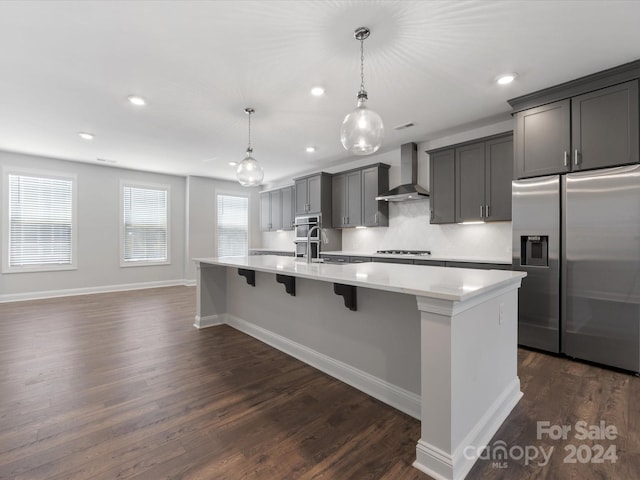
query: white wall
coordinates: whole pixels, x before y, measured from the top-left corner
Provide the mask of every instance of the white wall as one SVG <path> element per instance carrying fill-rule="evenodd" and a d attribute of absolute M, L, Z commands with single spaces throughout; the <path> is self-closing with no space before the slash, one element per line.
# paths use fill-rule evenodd
<path fill-rule="evenodd" d="M 77 270 L 40 272 L 0 273 L 0 299 L 23 298 L 35 292 L 58 292 L 64 290 L 86 291 L 120 285 L 158 283 L 179 283 L 184 279 L 185 255 L 185 181 L 183 177 L 150 173 L 104 166 L 5 152 L 0 152 L 0 168 L 4 166 L 43 170 L 77 175 Z M 120 180 L 144 183 L 165 184 L 170 186 L 170 265 L 120 267 Z M 1 201 L 6 201 L 7 192 L 0 191 Z M 8 240 L 0 237 L 1 245 Z"/>
<path fill-rule="evenodd" d="M 77 175 L 77 213 L 78 243 L 77 248 L 78 270 L 19 273 L 0 273 L 0 301 L 4 301 L 97 291 L 117 290 L 157 285 L 195 283 L 195 268 L 191 259 L 195 257 L 215 256 L 217 250 L 215 229 L 216 217 L 216 192 L 248 195 L 250 203 L 250 225 L 249 248 L 260 246 L 258 188 L 247 189 L 234 182 L 198 177 L 187 177 L 158 174 L 126 169 L 0 151 L 0 171 L 3 166 L 43 170 Z M 166 184 L 170 186 L 170 265 L 120 267 L 120 179 L 139 183 Z M 0 201 L 7 200 L 0 181 Z M 7 240 L 0 237 L 0 248 Z"/>
<path fill-rule="evenodd" d="M 244 188 L 236 182 L 220 180 L 202 177 L 190 176 L 187 180 L 187 188 L 188 208 L 186 233 L 187 237 L 187 253 L 185 275 L 186 280 L 190 283 L 195 282 L 195 266 L 191 259 L 196 258 L 216 256 L 217 249 L 216 236 L 216 194 L 235 194 L 249 197 L 249 248 L 259 247 L 261 242 L 259 219 L 259 205 L 258 188 Z"/>

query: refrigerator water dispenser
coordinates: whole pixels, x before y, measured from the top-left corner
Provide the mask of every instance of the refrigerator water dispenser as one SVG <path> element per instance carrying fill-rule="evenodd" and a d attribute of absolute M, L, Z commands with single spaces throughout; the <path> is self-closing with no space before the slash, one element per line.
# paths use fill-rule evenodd
<path fill-rule="evenodd" d="M 521 266 L 530 266 L 547 267 L 549 266 L 548 255 L 548 236 L 544 235 L 529 235 L 525 236 L 521 236 Z"/>

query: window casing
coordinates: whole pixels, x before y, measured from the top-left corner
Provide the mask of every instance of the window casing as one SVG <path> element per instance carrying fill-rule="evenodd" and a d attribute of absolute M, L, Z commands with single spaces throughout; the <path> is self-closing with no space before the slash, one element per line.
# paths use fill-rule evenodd
<path fill-rule="evenodd" d="M 170 229 L 169 216 L 169 207 L 170 189 L 168 185 L 150 185 L 121 182 L 121 200 L 120 263 L 122 267 L 156 265 L 166 265 L 170 263 L 169 248 Z"/>
<path fill-rule="evenodd" d="M 216 198 L 217 210 L 217 256 L 246 256 L 248 252 L 249 234 L 249 197 L 231 194 L 217 194 Z"/>
<path fill-rule="evenodd" d="M 75 175 L 35 170 L 4 168 L 3 173 L 3 234 L 2 269 L 3 273 L 30 272 L 77 269 L 76 198 L 77 180 Z"/>

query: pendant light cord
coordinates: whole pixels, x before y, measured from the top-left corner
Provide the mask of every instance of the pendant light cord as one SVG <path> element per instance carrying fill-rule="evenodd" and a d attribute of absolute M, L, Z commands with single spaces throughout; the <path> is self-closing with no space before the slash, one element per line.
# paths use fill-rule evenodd
<path fill-rule="evenodd" d="M 360 38 L 361 48 L 361 59 L 360 57 L 361 63 L 361 81 L 360 92 L 364 92 L 365 91 L 364 84 L 364 50 L 363 48 L 364 38 Z"/>
<path fill-rule="evenodd" d="M 251 143 L 251 116 L 252 112 L 248 112 L 248 148 L 247 150 L 248 152 L 252 152 Z"/>

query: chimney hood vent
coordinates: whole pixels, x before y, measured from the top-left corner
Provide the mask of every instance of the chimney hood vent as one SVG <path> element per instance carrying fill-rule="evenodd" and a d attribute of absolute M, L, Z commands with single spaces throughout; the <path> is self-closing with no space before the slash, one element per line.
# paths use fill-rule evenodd
<path fill-rule="evenodd" d="M 413 142 L 401 145 L 401 185 L 392 189 L 391 190 L 376 197 L 376 200 L 394 201 L 398 202 L 400 201 L 415 200 L 427 198 L 429 194 L 426 189 L 417 184 L 417 144 Z"/>

